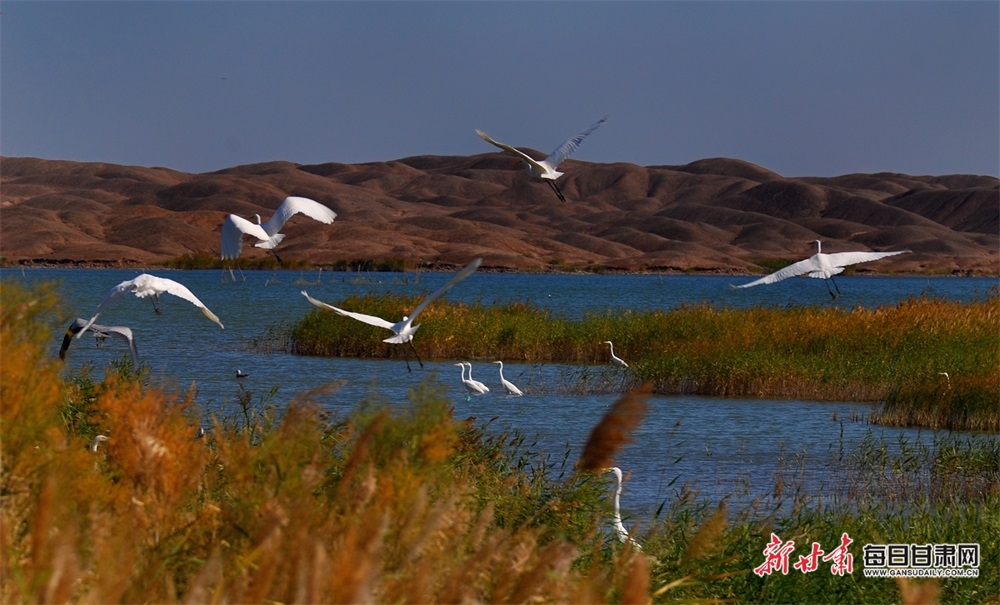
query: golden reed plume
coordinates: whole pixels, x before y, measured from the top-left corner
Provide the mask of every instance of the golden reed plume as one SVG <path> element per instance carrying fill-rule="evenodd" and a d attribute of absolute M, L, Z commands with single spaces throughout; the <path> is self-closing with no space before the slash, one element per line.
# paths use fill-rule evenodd
<path fill-rule="evenodd" d="M 647 401 L 652 389 L 651 383 L 646 383 L 629 391 L 612 405 L 610 409 L 591 432 L 577 465 L 580 470 L 589 471 L 597 471 L 614 466 L 614 457 L 621 446 L 630 441 L 629 433 L 635 429 L 641 421 L 648 407 Z"/>

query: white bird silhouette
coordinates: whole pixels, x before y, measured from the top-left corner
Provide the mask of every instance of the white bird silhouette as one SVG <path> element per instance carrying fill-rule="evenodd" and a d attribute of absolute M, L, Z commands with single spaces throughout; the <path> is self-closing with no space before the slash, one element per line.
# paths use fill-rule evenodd
<path fill-rule="evenodd" d="M 109 438 L 104 435 L 100 434 L 96 435 L 89 449 L 92 452 L 97 452 L 100 443 L 108 440 Z"/>
<path fill-rule="evenodd" d="M 160 294 L 165 293 L 171 294 L 192 303 L 200 309 L 203 314 L 222 328 L 225 328 L 217 316 L 213 313 L 185 286 L 175 281 L 147 274 L 142 274 L 133 279 L 121 282 L 110 291 L 98 306 L 94 315 L 81 329 L 75 338 L 80 338 L 94 322 L 106 306 L 120 299 L 127 293 L 132 293 L 139 298 L 152 297 L 155 312 L 160 313 L 158 302 Z"/>
<path fill-rule="evenodd" d="M 468 380 L 476 385 L 484 393 L 491 391 L 485 384 L 480 381 L 476 380 L 472 378 L 472 364 L 469 362 L 463 362 L 468 368 Z"/>
<path fill-rule="evenodd" d="M 290 218 L 296 214 L 303 214 L 324 224 L 332 224 L 337 214 L 325 206 L 309 198 L 290 196 L 284 199 L 270 219 L 262 224 L 260 214 L 255 214 L 256 224 L 234 214 L 230 214 L 223 223 L 221 238 L 221 256 L 222 260 L 238 258 L 241 254 L 243 234 L 251 235 L 259 240 L 254 246 L 271 250 L 280 264 L 281 260 L 274 249 L 286 236 L 278 232 Z"/>
<path fill-rule="evenodd" d="M 533 178 L 540 179 L 549 184 L 558 197 L 563 202 L 567 201 L 554 181 L 564 174 L 556 170 L 559 165 L 577 149 L 583 140 L 607 120 L 609 116 L 605 116 L 585 130 L 565 141 L 543 160 L 536 160 L 523 152 L 509 145 L 498 142 L 481 130 L 476 130 L 477 135 L 489 143 L 520 158 L 525 164 L 527 170 Z"/>
<path fill-rule="evenodd" d="M 470 275 L 480 266 L 482 259 L 478 257 L 459 272 L 441 288 L 424 299 L 414 310 L 411 315 L 405 316 L 398 322 L 394 323 L 378 317 L 344 310 L 317 300 L 309 296 L 305 290 L 300 293 L 312 304 L 320 308 L 331 310 L 341 315 L 349 317 L 367 324 L 388 329 L 394 332 L 395 336 L 383 340 L 383 342 L 394 344 L 409 343 L 421 367 L 423 367 L 412 341 L 414 334 L 419 327 L 413 323 L 421 312 L 434 300 L 445 293 L 450 288 Z M 409 363 L 407 358 L 407 367 L 410 371 Z"/>
<path fill-rule="evenodd" d="M 617 479 L 617 484 L 613 502 L 614 506 L 613 525 L 615 531 L 620 542 L 630 544 L 637 550 L 642 550 L 640 545 L 630 536 L 629 532 L 623 524 L 620 512 L 620 497 L 622 490 L 622 471 L 617 467 L 611 467 L 607 471 L 613 473 Z"/>
<path fill-rule="evenodd" d="M 131 329 L 124 326 L 107 326 L 91 323 L 87 328 L 94 334 L 98 348 L 102 346 L 105 339 L 111 335 L 122 339 L 127 343 L 134 367 L 138 365 L 137 350 Z M 68 327 L 62 342 L 59 353 L 60 359 L 65 359 L 66 353 L 75 336 L 81 333 L 88 324 L 88 320 L 83 318 L 76 318 L 72 324 Z"/>
<path fill-rule="evenodd" d="M 609 344 L 610 348 L 610 353 L 611 361 L 615 364 L 625 368 L 629 367 L 627 363 L 622 359 L 616 356 L 613 349 L 613 343 L 610 341 L 604 341 L 603 344 Z"/>
<path fill-rule="evenodd" d="M 461 381 L 469 393 L 467 399 L 471 398 L 471 394 L 484 394 L 489 391 L 483 389 L 483 385 L 477 381 L 473 381 L 466 378 L 465 374 L 466 366 L 464 362 L 452 364 L 461 368 Z"/>
<path fill-rule="evenodd" d="M 839 286 L 834 282 L 833 276 L 842 272 L 846 266 L 873 261 L 911 251 L 907 250 L 884 252 L 865 252 L 861 251 L 826 254 L 821 252 L 821 240 L 814 240 L 818 251 L 814 255 L 807 259 L 794 263 L 766 276 L 746 284 L 731 286 L 735 288 L 746 288 L 763 284 L 771 284 L 788 278 L 805 274 L 813 278 L 821 278 L 826 281 L 829 294 L 835 300 L 840 294 Z M 834 286 L 836 292 L 830 289 L 830 281 Z"/>
<path fill-rule="evenodd" d="M 523 392 L 515 385 L 504 378 L 503 373 L 503 361 L 494 361 L 495 364 L 499 364 L 499 373 L 501 382 L 505 390 L 509 395 L 522 396 Z"/>

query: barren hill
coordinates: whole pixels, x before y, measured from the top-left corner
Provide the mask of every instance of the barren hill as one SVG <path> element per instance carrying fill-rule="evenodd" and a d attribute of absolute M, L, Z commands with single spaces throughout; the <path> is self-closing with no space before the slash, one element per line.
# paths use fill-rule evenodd
<path fill-rule="evenodd" d="M 722 158 L 700 160 L 684 166 L 644 166 L 566 161 L 560 187 L 569 201 L 561 204 L 546 185 L 532 180 L 507 157 L 493 153 L 473 156 L 421 156 L 379 163 L 302 165 L 286 162 L 267 162 L 194 175 L 168 169 L 10 157 L 0 158 L 0 254 L 6 262 L 63 262 L 149 265 L 186 255 L 218 256 L 221 225 L 227 213 L 268 218 L 288 194 L 313 198 L 339 213 L 334 225 L 324 226 L 298 215 L 283 230 L 288 239 L 278 248 L 282 258 L 328 265 L 347 260 L 404 260 L 411 264 L 462 264 L 475 255 L 484 257 L 484 266 L 529 271 L 560 269 L 666 270 L 718 272 L 761 272 L 757 262 L 795 260 L 812 254 L 812 240 L 824 240 L 824 251 L 912 249 L 912 253 L 857 267 L 861 271 L 908 272 L 927 271 L 1000 273 L 1000 191 L 997 178 L 971 175 L 915 176 L 900 174 L 854 174 L 828 178 L 787 178 L 747 162 Z M 268 254 L 245 242 L 244 257 L 255 258 Z"/>

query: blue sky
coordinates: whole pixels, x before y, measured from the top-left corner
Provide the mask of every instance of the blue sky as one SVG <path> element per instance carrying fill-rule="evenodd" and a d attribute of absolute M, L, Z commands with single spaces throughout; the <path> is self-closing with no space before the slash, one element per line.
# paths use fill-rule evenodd
<path fill-rule="evenodd" d="M 1000 3 L 996 2 L 199 2 L 26 2 L 0 1 L 0 154 L 166 167 L 197 173 L 258 161 L 285 160 L 301 163 L 384 161 L 422 154 L 463 155 L 494 151 L 473 133 L 479 127 L 501 142 L 547 151 L 608 113 L 611 119 L 582 145 L 574 159 L 647 165 L 680 164 L 718 155 L 750 161 L 790 177 L 886 171 L 914 174 L 999 174 L 1000 155 Z"/>

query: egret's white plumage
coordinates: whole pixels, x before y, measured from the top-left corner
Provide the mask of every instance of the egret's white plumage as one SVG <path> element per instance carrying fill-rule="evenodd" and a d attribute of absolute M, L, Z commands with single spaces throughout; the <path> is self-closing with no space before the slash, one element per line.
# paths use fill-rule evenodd
<path fill-rule="evenodd" d="M 604 341 L 603 344 L 609 344 L 610 348 L 610 355 L 611 361 L 615 364 L 625 368 L 629 367 L 627 363 L 622 359 L 616 356 L 614 352 L 613 345 L 612 341 Z"/>
<path fill-rule="evenodd" d="M 630 536 L 628 531 L 623 524 L 620 512 L 620 497 L 622 490 L 622 483 L 623 477 L 621 469 L 617 467 L 612 467 L 606 470 L 612 473 L 616 476 L 617 484 L 613 502 L 614 506 L 613 517 L 613 527 L 620 542 L 631 544 L 636 550 L 641 550 L 641 546 Z"/>
<path fill-rule="evenodd" d="M 221 259 L 234 259 L 240 257 L 242 246 L 242 238 L 244 234 L 251 235 L 257 239 L 256 247 L 273 250 L 286 236 L 278 232 L 290 218 L 296 214 L 302 214 L 322 223 L 329 224 L 335 220 L 336 213 L 327 207 L 309 198 L 293 196 L 288 196 L 279 206 L 272 217 L 262 224 L 260 215 L 255 215 L 257 224 L 231 213 L 223 223 L 221 239 Z"/>
<path fill-rule="evenodd" d="M 475 381 L 470 380 L 466 378 L 465 373 L 466 367 L 465 363 L 456 363 L 455 366 L 461 367 L 461 380 L 470 395 L 473 394 L 485 394 L 489 390 L 484 390 L 482 384 Z"/>
<path fill-rule="evenodd" d="M 176 281 L 147 274 L 142 274 L 131 280 L 123 281 L 112 289 L 99 304 L 93 317 L 84 325 L 75 338 L 80 338 L 108 305 L 119 300 L 129 292 L 139 298 L 152 297 L 154 307 L 159 313 L 158 302 L 159 295 L 165 293 L 171 294 L 192 303 L 201 310 L 203 314 L 222 328 L 224 328 L 218 317 L 207 308 L 188 288 Z"/>
<path fill-rule="evenodd" d="M 394 323 L 378 317 L 344 310 L 317 300 L 309 296 L 305 290 L 300 293 L 312 304 L 317 307 L 334 311 L 339 314 L 373 326 L 390 329 L 395 335 L 382 341 L 393 344 L 409 343 L 416 356 L 416 351 L 412 344 L 413 335 L 420 326 L 413 323 L 422 311 L 434 300 L 439 297 L 456 284 L 475 272 L 482 262 L 482 258 L 476 258 L 459 272 L 441 288 L 424 299 L 409 316 L 405 316 L 398 322 Z M 417 358 L 422 368 L 422 362 Z"/>
<path fill-rule="evenodd" d="M 97 452 L 99 447 L 100 443 L 108 440 L 109 438 L 104 435 L 100 434 L 96 435 L 89 449 L 92 452 Z"/>
<path fill-rule="evenodd" d="M 523 392 L 515 385 L 504 378 L 503 373 L 503 362 L 498 360 L 492 363 L 499 364 L 499 374 L 501 382 L 505 390 L 509 395 L 522 396 Z"/>
<path fill-rule="evenodd" d="M 805 275 L 814 278 L 821 278 L 827 281 L 828 292 L 835 300 L 840 293 L 839 287 L 833 279 L 833 276 L 842 272 L 846 266 L 873 261 L 911 251 L 907 250 L 884 252 L 867 252 L 859 251 L 828 254 L 822 253 L 820 240 L 814 240 L 817 250 L 816 254 L 804 260 L 794 263 L 764 277 L 745 284 L 732 286 L 736 288 L 746 288 L 764 284 L 772 284 L 794 276 Z M 836 289 L 836 293 L 830 289 L 829 282 L 833 283 Z"/>
<path fill-rule="evenodd" d="M 484 393 L 489 392 L 490 389 L 483 383 L 479 381 L 472 378 L 472 364 L 469 362 L 463 362 L 468 368 L 468 380 L 474 384 Z"/>
<path fill-rule="evenodd" d="M 600 126 L 607 121 L 609 116 L 605 116 L 585 130 L 565 141 L 543 160 L 536 160 L 525 153 L 512 146 L 498 142 L 481 130 L 476 130 L 477 135 L 489 143 L 503 150 L 516 156 L 525 163 L 526 168 L 533 178 L 545 180 L 556 193 L 560 200 L 566 202 L 564 197 L 554 182 L 565 173 L 557 171 L 557 167 L 577 149 L 584 139 Z"/>
<path fill-rule="evenodd" d="M 60 359 L 65 359 L 66 352 L 75 336 L 80 334 L 86 329 L 94 334 L 100 344 L 107 336 L 114 336 L 122 339 L 127 343 L 133 364 L 138 366 L 137 350 L 131 329 L 124 326 L 105 326 L 93 323 L 83 318 L 76 318 L 72 324 L 68 327 L 63 339 L 59 353 Z"/>

